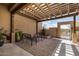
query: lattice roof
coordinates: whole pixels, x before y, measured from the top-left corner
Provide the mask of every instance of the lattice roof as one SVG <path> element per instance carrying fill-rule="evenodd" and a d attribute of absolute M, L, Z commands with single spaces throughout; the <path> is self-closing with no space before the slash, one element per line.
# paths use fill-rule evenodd
<path fill-rule="evenodd" d="M 78 13 L 79 9 L 79 4 L 75 3 L 29 3 L 27 4 L 21 8 L 21 9 L 16 12 L 24 15 L 27 16 L 28 16 L 32 18 L 38 20 L 36 21 L 40 21 L 53 18 L 60 17 L 65 16 L 63 15 L 68 15 Z"/>

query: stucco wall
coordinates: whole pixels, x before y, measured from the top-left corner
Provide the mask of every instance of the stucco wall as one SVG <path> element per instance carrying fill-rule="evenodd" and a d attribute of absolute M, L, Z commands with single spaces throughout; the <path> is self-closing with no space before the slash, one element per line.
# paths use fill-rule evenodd
<path fill-rule="evenodd" d="M 32 35 L 34 35 L 36 32 L 36 21 L 26 17 L 20 16 L 19 14 L 15 14 L 14 17 L 14 31 L 16 31 L 16 29 L 20 30 L 26 33 L 28 33 Z"/>
<path fill-rule="evenodd" d="M 4 32 L 6 30 L 8 34 L 10 31 L 10 13 L 6 7 L 1 5 L 0 6 L 0 28 L 4 28 L 3 29 Z"/>
<path fill-rule="evenodd" d="M 49 28 L 47 31 L 48 34 L 53 37 L 57 37 L 57 28 Z"/>

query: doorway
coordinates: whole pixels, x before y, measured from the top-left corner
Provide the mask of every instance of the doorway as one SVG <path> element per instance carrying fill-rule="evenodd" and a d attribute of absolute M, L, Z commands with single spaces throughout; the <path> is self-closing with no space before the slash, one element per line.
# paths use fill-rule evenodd
<path fill-rule="evenodd" d="M 60 36 L 61 38 L 70 39 L 71 39 L 71 25 L 69 24 L 65 24 L 67 25 L 61 25 L 60 28 L 60 33 L 61 31 Z"/>
<path fill-rule="evenodd" d="M 62 38 L 66 39 L 67 40 L 71 40 L 71 34 L 72 36 L 71 32 L 72 34 L 71 30 L 72 31 L 71 27 L 72 29 L 71 22 L 60 22 L 59 24 L 58 22 L 59 32 L 59 37 Z"/>

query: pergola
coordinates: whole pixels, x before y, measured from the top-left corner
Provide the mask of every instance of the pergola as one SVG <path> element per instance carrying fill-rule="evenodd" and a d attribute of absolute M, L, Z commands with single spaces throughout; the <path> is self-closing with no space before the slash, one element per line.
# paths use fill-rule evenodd
<path fill-rule="evenodd" d="M 74 4 L 74 3 L 69 3 L 69 4 L 66 4 L 66 3 L 27 3 L 27 4 L 25 4 L 20 8 L 16 12 L 17 13 L 23 16 L 25 16 L 33 19 L 39 22 L 41 22 L 41 21 L 51 20 L 52 19 L 52 20 L 57 18 L 64 17 L 64 16 L 70 16 L 70 15 L 74 15 L 79 13 L 79 4 L 76 3 Z M 9 10 L 12 11 L 12 8 Z M 15 4 L 18 5 L 18 4 Z M 21 5 L 19 4 L 19 5 Z M 15 11 L 14 12 L 15 12 Z"/>
<path fill-rule="evenodd" d="M 10 24 L 11 22 L 10 27 L 10 40 L 12 38 L 13 26 L 13 14 L 16 13 L 22 16 L 26 17 L 31 18 L 36 21 L 36 32 L 38 32 L 38 22 L 46 21 L 53 20 L 66 17 L 73 16 L 74 24 L 74 34 L 75 32 L 76 27 L 75 29 L 76 23 L 75 25 L 76 19 L 76 15 L 78 15 L 79 11 L 79 4 L 77 3 L 14 3 L 12 4 L 8 3 L 10 4 L 5 4 L 3 5 L 7 5 L 8 9 L 11 13 L 11 17 Z"/>

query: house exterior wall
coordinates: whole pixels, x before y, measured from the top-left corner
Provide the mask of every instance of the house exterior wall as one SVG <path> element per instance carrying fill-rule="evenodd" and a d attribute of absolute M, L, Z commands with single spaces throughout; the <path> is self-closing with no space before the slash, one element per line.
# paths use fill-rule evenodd
<path fill-rule="evenodd" d="M 7 8 L 6 6 L 0 5 L 0 28 L 3 28 L 3 32 L 6 31 L 7 31 L 7 34 L 11 33 L 10 32 L 10 13 Z"/>
<path fill-rule="evenodd" d="M 36 32 L 36 21 L 26 17 L 20 16 L 19 14 L 15 14 L 14 17 L 14 31 L 16 31 L 16 29 L 17 29 L 25 33 L 31 34 L 33 36 Z"/>
<path fill-rule="evenodd" d="M 53 37 L 57 37 L 57 28 L 50 28 L 47 30 L 47 34 Z"/>

